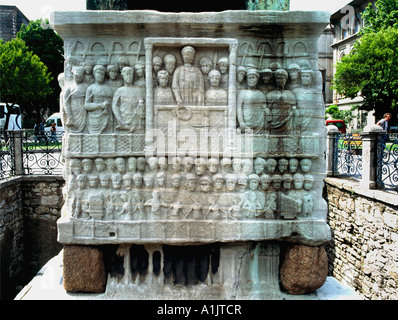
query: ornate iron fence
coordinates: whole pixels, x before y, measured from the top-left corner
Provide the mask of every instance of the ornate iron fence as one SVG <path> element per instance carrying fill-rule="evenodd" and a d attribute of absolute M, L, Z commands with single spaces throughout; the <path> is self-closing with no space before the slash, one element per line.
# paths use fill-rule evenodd
<path fill-rule="evenodd" d="M 347 176 L 352 177 L 358 179 L 362 179 L 362 141 L 360 135 L 346 134 L 340 134 L 336 136 L 334 143 L 333 162 L 333 170 L 334 174 Z"/>
<path fill-rule="evenodd" d="M 62 137 L 58 137 L 54 138 L 50 136 L 44 135 L 39 136 L 34 134 L 33 130 L 25 130 L 21 131 L 8 131 L 6 137 L 1 140 L 0 151 L 0 180 L 8 178 L 17 175 L 57 175 L 62 174 L 64 165 L 62 159 Z"/>
<path fill-rule="evenodd" d="M 377 161 L 377 188 L 386 191 L 393 191 L 398 192 L 398 137 L 395 133 L 395 135 L 389 135 L 379 136 L 377 144 L 377 150 L 378 154 Z"/>
<path fill-rule="evenodd" d="M 0 141 L 0 180 L 2 180 L 13 176 L 16 174 L 15 169 L 15 162 L 14 160 L 15 148 L 13 136 L 14 135 L 10 136 L 9 135 L 6 137 L 2 137 Z"/>

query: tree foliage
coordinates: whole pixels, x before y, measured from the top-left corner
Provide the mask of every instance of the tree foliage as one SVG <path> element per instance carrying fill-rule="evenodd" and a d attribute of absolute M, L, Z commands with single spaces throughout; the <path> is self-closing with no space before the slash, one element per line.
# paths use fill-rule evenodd
<path fill-rule="evenodd" d="M 333 120 L 344 120 L 345 124 L 347 125 L 357 116 L 354 116 L 353 111 L 354 111 L 358 109 L 357 105 L 352 106 L 349 110 L 340 110 L 338 106 L 336 105 L 330 105 L 326 110 L 326 114 L 330 116 Z M 326 118 L 328 118 L 327 115 Z"/>
<path fill-rule="evenodd" d="M 383 30 L 390 28 L 388 27 L 398 28 L 398 0 L 378 0 L 374 5 L 370 3 L 362 15 L 362 17 L 366 22 L 366 26 L 361 31 L 362 35 L 366 33 L 377 32 Z"/>
<path fill-rule="evenodd" d="M 59 98 L 60 90 L 57 78 L 59 74 L 63 72 L 64 66 L 64 59 L 63 55 L 64 51 L 63 46 L 63 41 L 55 31 L 51 28 L 47 19 L 46 20 L 38 19 L 29 23 L 29 25 L 23 25 L 17 34 L 17 38 L 22 39 L 30 50 L 39 57 L 42 62 L 46 65 L 52 77 L 50 84 L 52 91 L 41 103 L 42 110 L 51 113 L 59 110 Z"/>
<path fill-rule="evenodd" d="M 370 110 L 375 109 L 375 113 L 376 117 L 380 117 L 387 111 L 396 107 L 398 102 L 398 50 L 398 29 L 391 28 L 374 33 L 367 33 L 356 43 L 352 52 L 346 56 L 338 63 L 333 83 L 333 87 L 342 95 L 349 98 L 355 98 L 358 94 L 362 96 L 365 102 L 361 109 Z"/>
<path fill-rule="evenodd" d="M 49 84 L 51 77 L 46 66 L 40 61 L 39 57 L 31 52 L 26 46 L 23 40 L 19 39 L 15 39 L 7 42 L 0 41 L 0 95 L 2 101 L 14 104 L 20 104 L 22 111 L 25 115 L 35 111 L 40 112 L 39 108 L 41 101 L 45 99 L 52 92 Z"/>
<path fill-rule="evenodd" d="M 383 114 L 397 107 L 398 99 L 398 0 L 380 0 L 375 3 L 376 9 L 370 4 L 363 15 L 366 22 L 366 27 L 361 32 L 362 37 L 356 42 L 352 51 L 347 55 L 343 57 L 336 67 L 336 72 L 333 81 L 333 87 L 340 94 L 347 98 L 353 99 L 359 95 L 364 99 L 364 103 L 359 109 L 370 111 L 374 109 L 376 118 L 382 118 Z"/>

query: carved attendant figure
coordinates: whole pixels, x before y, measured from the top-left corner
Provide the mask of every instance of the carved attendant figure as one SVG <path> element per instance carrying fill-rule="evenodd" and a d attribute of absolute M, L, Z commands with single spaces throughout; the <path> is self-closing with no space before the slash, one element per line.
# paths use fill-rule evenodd
<path fill-rule="evenodd" d="M 85 104 L 84 106 L 87 111 L 87 124 L 88 130 L 90 134 L 100 134 L 107 131 L 110 131 L 110 124 L 112 124 L 112 114 L 110 108 L 112 101 L 113 91 L 111 87 L 105 83 L 105 68 L 100 65 L 96 65 L 94 68 L 95 83 L 89 86 L 87 90 Z"/>
<path fill-rule="evenodd" d="M 144 99 L 141 95 L 141 90 L 132 84 L 134 72 L 131 67 L 124 67 L 122 70 L 122 76 L 124 80 L 124 86 L 118 89 L 115 93 L 113 98 L 112 109 L 116 119 L 117 124 L 116 129 L 121 130 L 129 130 L 130 132 L 134 132 L 138 129 L 142 119 L 145 115 L 144 111 L 139 109 L 139 102 Z"/>
<path fill-rule="evenodd" d="M 260 133 L 264 128 L 264 114 L 266 98 L 264 94 L 259 90 L 256 89 L 257 84 L 259 79 L 259 73 L 254 69 L 249 69 L 247 73 L 247 78 L 248 90 L 242 90 L 239 94 L 237 102 L 237 115 L 240 127 L 243 130 L 252 129 L 256 133 Z"/>
<path fill-rule="evenodd" d="M 287 71 L 283 69 L 278 69 L 275 73 L 276 88 L 277 89 L 267 94 L 267 120 L 270 124 L 270 134 L 282 134 L 286 135 L 292 133 L 294 122 L 294 115 L 296 111 L 296 99 L 293 93 L 289 90 L 285 90 L 285 86 L 287 81 L 288 75 Z"/>
<path fill-rule="evenodd" d="M 65 125 L 73 132 L 82 132 L 84 129 L 86 124 L 87 112 L 85 108 L 84 108 L 86 92 L 88 85 L 84 81 L 84 67 L 76 67 L 71 71 L 73 72 L 74 82 L 73 84 L 65 89 L 65 93 L 63 97 L 65 109 L 65 115 L 67 120 Z"/>
<path fill-rule="evenodd" d="M 314 74 L 312 70 L 301 70 L 301 79 L 302 87 L 295 88 L 293 91 L 297 98 L 297 105 L 298 111 L 300 118 L 301 133 L 309 133 L 318 130 L 320 121 L 319 121 L 323 116 L 323 97 L 317 90 L 312 88 Z"/>
<path fill-rule="evenodd" d="M 175 104 L 175 100 L 174 97 L 173 92 L 169 86 L 168 87 L 169 79 L 169 75 L 168 71 L 164 70 L 160 70 L 157 75 L 157 79 L 159 84 L 159 86 L 155 87 L 154 92 L 154 104 L 157 105 L 170 105 Z"/>
<path fill-rule="evenodd" d="M 123 81 L 118 78 L 119 72 L 117 65 L 108 65 L 107 69 L 108 79 L 107 84 L 111 86 L 114 93 L 119 87 L 123 86 Z"/>
<path fill-rule="evenodd" d="M 209 77 L 211 88 L 207 89 L 206 92 L 205 99 L 206 105 L 227 105 L 228 95 L 227 97 L 227 92 L 219 87 L 221 79 L 221 74 L 218 70 L 213 70 L 209 73 Z"/>

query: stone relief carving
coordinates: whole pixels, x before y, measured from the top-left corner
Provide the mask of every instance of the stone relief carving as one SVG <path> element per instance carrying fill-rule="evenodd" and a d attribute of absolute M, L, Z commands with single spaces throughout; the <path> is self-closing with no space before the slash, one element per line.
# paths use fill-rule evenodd
<path fill-rule="evenodd" d="M 314 177 L 311 173 L 311 160 L 318 157 L 316 139 L 312 135 L 320 130 L 323 104 L 317 71 L 311 70 L 311 59 L 307 55 L 306 46 L 297 42 L 264 41 L 225 39 L 168 39 L 148 38 L 144 42 L 136 40 L 87 43 L 79 40 L 70 45 L 65 71 L 65 86 L 62 92 L 61 106 L 67 129 L 68 198 L 66 206 L 74 219 L 113 220 L 135 221 L 144 220 L 213 220 L 310 219 L 318 197 L 313 191 Z M 167 121 L 175 121 L 179 130 L 228 129 L 253 135 L 254 153 L 249 157 L 239 154 L 225 156 L 223 148 L 216 156 L 184 153 L 178 154 L 178 145 L 172 152 L 144 157 L 144 144 L 148 139 L 148 128 L 162 129 L 167 135 Z M 284 57 L 289 51 L 293 54 L 288 62 Z"/>
<path fill-rule="evenodd" d="M 312 190 L 314 181 L 313 175 L 308 172 L 312 162 L 308 159 L 300 159 L 300 168 L 289 165 L 288 159 L 272 159 L 256 158 L 253 164 L 251 159 L 232 159 L 233 165 L 226 170 L 224 164 L 226 159 L 200 158 L 193 164 L 193 159 L 173 157 L 168 166 L 159 166 L 160 158 L 152 157 L 147 160 L 143 157 L 118 158 L 75 159 L 70 159 L 67 206 L 72 209 L 72 218 L 77 219 L 112 220 L 148 220 L 155 219 L 166 220 L 183 219 L 206 220 L 284 219 L 305 218 L 311 217 L 314 202 Z M 250 171 L 244 169 L 244 162 L 250 163 Z M 290 163 L 299 163 L 299 159 L 290 159 Z"/>

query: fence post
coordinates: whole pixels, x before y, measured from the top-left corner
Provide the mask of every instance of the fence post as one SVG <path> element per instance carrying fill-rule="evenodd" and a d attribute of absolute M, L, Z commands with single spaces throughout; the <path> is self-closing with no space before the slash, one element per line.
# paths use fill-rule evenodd
<path fill-rule="evenodd" d="M 327 173 L 327 177 L 334 176 L 334 162 L 335 158 L 334 155 L 336 151 L 335 148 L 335 142 L 337 137 L 340 133 L 337 127 L 333 125 L 329 125 L 328 127 L 327 125 L 327 144 L 326 157 Z"/>
<path fill-rule="evenodd" d="M 381 127 L 377 125 L 367 125 L 361 134 L 362 138 L 362 178 L 360 181 L 360 186 L 366 189 L 377 189 L 377 143 L 379 134 L 384 135 L 385 131 Z"/>
<path fill-rule="evenodd" d="M 15 175 L 23 175 L 24 173 L 23 160 L 23 131 L 21 130 L 11 130 L 7 132 L 12 140 L 12 142 L 11 143 L 13 147 L 11 151 L 12 152 L 14 153 L 13 156 L 14 161 L 13 166 L 14 164 Z"/>

